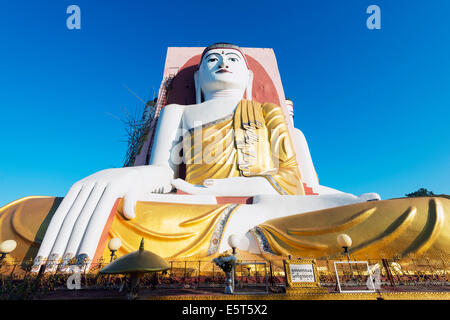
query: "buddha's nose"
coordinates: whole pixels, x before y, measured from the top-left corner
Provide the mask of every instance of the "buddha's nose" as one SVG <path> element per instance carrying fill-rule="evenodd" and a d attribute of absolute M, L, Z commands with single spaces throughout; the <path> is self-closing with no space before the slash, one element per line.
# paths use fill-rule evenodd
<path fill-rule="evenodd" d="M 228 65 L 227 67 L 224 60 L 222 60 L 219 65 L 219 68 L 228 68 Z"/>

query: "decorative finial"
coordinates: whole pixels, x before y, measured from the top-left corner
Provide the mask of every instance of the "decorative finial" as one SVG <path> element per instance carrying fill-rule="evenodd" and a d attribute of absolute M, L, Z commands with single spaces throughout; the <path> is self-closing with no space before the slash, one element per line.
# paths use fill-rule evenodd
<path fill-rule="evenodd" d="M 142 237 L 140 245 L 139 251 L 144 251 L 144 237 Z"/>

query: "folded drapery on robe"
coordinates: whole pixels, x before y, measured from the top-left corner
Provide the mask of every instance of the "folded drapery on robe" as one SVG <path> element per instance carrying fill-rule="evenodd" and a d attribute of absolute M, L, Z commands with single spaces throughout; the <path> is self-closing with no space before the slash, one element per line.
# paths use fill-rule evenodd
<path fill-rule="evenodd" d="M 236 108 L 235 113 L 221 119 L 205 124 L 200 127 L 191 129 L 185 136 L 183 140 L 184 159 L 186 164 L 186 181 L 201 186 L 206 179 L 220 179 L 243 176 L 249 177 L 258 176 L 265 177 L 279 194 L 301 195 L 305 194 L 292 142 L 289 133 L 285 117 L 280 107 L 271 103 L 262 104 L 254 101 L 242 100 Z"/>

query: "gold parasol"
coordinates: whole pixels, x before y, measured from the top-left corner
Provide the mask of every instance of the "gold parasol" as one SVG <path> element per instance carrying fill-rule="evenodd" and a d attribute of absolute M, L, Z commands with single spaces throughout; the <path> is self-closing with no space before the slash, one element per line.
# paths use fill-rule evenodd
<path fill-rule="evenodd" d="M 164 271 L 170 268 L 166 261 L 161 257 L 154 253 L 146 250 L 144 250 L 144 238 L 142 238 L 139 250 L 133 252 L 121 257 L 104 267 L 100 272 L 106 274 L 114 274 L 137 273 L 155 272 L 160 271 Z"/>
<path fill-rule="evenodd" d="M 107 274 L 130 274 L 130 283 L 129 292 L 127 295 L 128 299 L 137 299 L 138 284 L 141 277 L 148 272 L 153 272 L 164 271 L 170 268 L 166 261 L 163 258 L 152 252 L 144 250 L 144 238 L 142 238 L 139 250 L 128 254 L 112 262 L 101 270 L 100 273 Z"/>

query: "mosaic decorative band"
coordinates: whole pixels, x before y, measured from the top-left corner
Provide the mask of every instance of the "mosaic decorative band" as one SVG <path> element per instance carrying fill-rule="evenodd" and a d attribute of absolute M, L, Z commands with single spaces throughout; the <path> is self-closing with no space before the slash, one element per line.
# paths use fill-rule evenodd
<path fill-rule="evenodd" d="M 278 183 L 271 175 L 264 175 L 264 176 L 272 185 L 277 191 L 279 194 L 284 195 L 288 195 L 288 194 Z"/>
<path fill-rule="evenodd" d="M 231 204 L 221 213 L 217 223 L 214 229 L 213 233 L 211 237 L 210 245 L 208 249 L 207 255 L 210 255 L 215 253 L 218 251 L 220 242 L 222 238 L 225 227 L 231 214 L 236 208 L 240 206 L 239 204 Z"/>
<path fill-rule="evenodd" d="M 269 244 L 269 243 L 261 230 L 258 226 L 256 226 L 250 230 L 251 234 L 254 236 L 258 243 L 260 250 L 263 252 L 271 254 L 275 254 L 272 250 Z"/>

